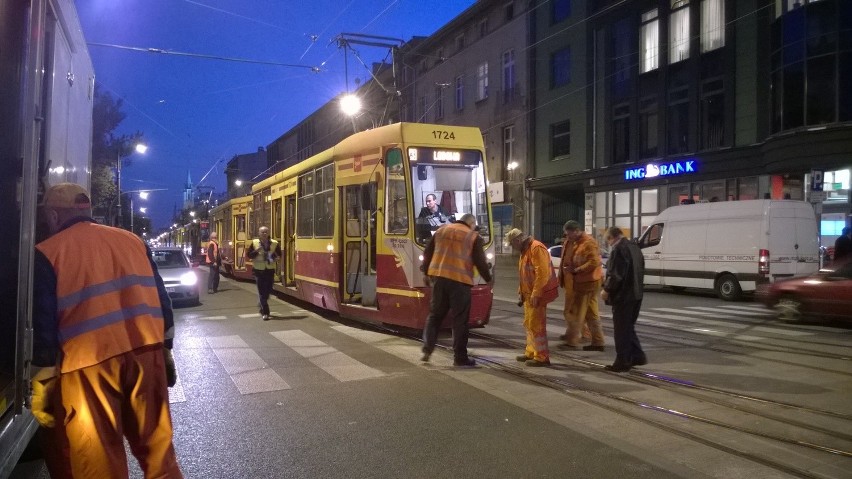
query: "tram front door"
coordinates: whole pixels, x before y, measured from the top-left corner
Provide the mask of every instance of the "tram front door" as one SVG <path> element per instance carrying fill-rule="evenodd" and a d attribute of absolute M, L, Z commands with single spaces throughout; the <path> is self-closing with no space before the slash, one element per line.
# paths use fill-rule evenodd
<path fill-rule="evenodd" d="M 341 250 L 343 254 L 343 276 L 341 298 L 344 303 L 357 304 L 364 306 L 376 306 L 376 275 L 375 271 L 376 237 L 376 193 L 375 183 L 364 185 L 351 185 L 343 187 L 341 192 L 344 221 Z"/>

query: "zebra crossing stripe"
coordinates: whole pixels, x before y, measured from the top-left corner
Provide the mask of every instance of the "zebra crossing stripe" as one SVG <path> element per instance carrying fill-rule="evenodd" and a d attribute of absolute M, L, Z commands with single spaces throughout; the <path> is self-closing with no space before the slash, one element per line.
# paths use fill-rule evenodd
<path fill-rule="evenodd" d="M 206 338 L 207 342 L 223 367 L 229 375 L 239 391 L 242 395 L 255 393 L 291 389 L 289 385 L 256 354 L 239 336 L 211 337 Z"/>
<path fill-rule="evenodd" d="M 365 365 L 319 340 L 300 330 L 288 330 L 284 331 L 269 332 L 271 335 L 341 382 L 368 379 L 386 376 L 383 372 Z"/>
<path fill-rule="evenodd" d="M 690 306 L 686 309 L 692 310 L 696 310 L 716 312 L 731 313 L 744 316 L 757 317 L 768 316 L 772 314 L 770 311 L 766 310 L 759 312 L 742 311 L 732 310 L 728 310 L 712 307 L 694 306 Z"/>
<path fill-rule="evenodd" d="M 728 323 L 700 317 L 694 317 L 672 314 L 661 314 L 654 312 L 650 313 L 646 312 L 643 317 L 649 316 L 662 319 L 667 319 L 692 323 L 697 323 L 703 326 L 712 326 L 722 329 L 727 328 L 729 329 L 746 328 L 750 331 L 756 331 L 794 337 L 809 336 L 814 334 L 810 332 L 795 331 L 761 326 L 755 326 L 751 323 Z M 695 314 L 695 311 L 673 310 L 684 313 Z M 721 315 L 713 317 L 721 318 L 725 318 Z M 670 308 L 654 308 L 657 309 L 672 309 Z M 732 318 L 741 320 L 744 318 Z"/>
<path fill-rule="evenodd" d="M 771 311 L 765 307 L 759 306 L 734 305 L 733 305 L 723 305 L 719 307 L 730 309 L 747 311 L 756 312 L 766 314 L 772 314 L 772 311 Z"/>
<path fill-rule="evenodd" d="M 742 320 L 743 318 L 739 316 L 720 314 L 728 311 L 717 312 L 713 313 L 679 309 L 675 308 L 652 308 L 651 312 L 652 311 L 660 311 L 669 313 L 686 314 L 690 314 L 700 316 L 710 317 L 719 319 L 723 319 Z"/>
<path fill-rule="evenodd" d="M 242 319 L 253 318 L 257 318 L 261 316 L 259 313 L 251 313 L 247 314 L 241 314 L 237 316 Z"/>
<path fill-rule="evenodd" d="M 228 318 L 225 316 L 204 316 L 196 318 L 199 320 L 206 320 L 210 321 L 215 320 L 225 320 Z"/>

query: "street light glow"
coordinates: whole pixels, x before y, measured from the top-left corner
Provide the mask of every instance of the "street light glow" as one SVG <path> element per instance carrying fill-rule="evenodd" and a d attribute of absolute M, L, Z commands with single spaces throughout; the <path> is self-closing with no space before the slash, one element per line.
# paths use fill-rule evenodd
<path fill-rule="evenodd" d="M 147 200 L 149 195 L 149 192 L 147 191 L 140 191 L 139 194 L 140 198 L 144 200 Z"/>
<path fill-rule="evenodd" d="M 512 161 L 507 165 L 507 169 L 510 171 L 511 171 L 517 168 L 519 165 L 517 161 Z"/>
<path fill-rule="evenodd" d="M 239 186 L 238 187 L 242 185 L 243 184 L 242 180 L 238 179 L 236 180 L 235 181 L 235 186 Z"/>
<path fill-rule="evenodd" d="M 340 104 L 342 112 L 348 116 L 352 116 L 358 113 L 361 109 L 361 102 L 359 98 L 352 94 L 348 94 L 341 97 Z"/>
<path fill-rule="evenodd" d="M 139 143 L 135 145 L 135 150 L 136 152 L 144 154 L 147 150 L 148 149 L 147 145 L 146 145 L 142 143 Z"/>

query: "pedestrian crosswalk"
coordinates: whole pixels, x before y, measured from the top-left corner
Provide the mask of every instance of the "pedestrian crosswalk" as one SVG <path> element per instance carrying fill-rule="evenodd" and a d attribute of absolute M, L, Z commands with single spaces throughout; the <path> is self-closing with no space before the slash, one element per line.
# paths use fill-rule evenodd
<path fill-rule="evenodd" d="M 278 344 L 278 355 L 292 352 L 288 361 L 298 358 L 311 368 L 324 372 L 327 378 L 339 383 L 378 380 L 393 375 L 389 371 L 361 361 L 301 329 L 285 329 L 262 333 L 272 342 L 260 340 L 256 333 L 250 336 L 230 334 L 182 339 L 181 343 L 193 349 L 208 348 L 215 360 L 203 367 L 187 368 L 187 374 L 180 374 L 178 383 L 170 392 L 170 402 L 175 403 L 187 401 L 188 392 L 214 375 L 203 373 L 210 368 L 219 368 L 236 392 L 242 395 L 291 390 L 300 368 L 272 366 L 255 351 L 269 351 L 270 344 Z M 773 312 L 757 305 L 733 305 L 642 308 L 638 325 L 674 329 L 695 334 L 697 339 L 703 336 L 754 342 L 764 341 L 771 337 L 801 338 L 815 333 L 815 328 L 794 328 L 777 325 L 771 320 Z M 341 339 L 348 338 L 390 354 L 410 363 L 437 369 L 452 368 L 452 355 L 434 355 L 428 364 L 420 363 L 420 344 L 411 340 L 353 327 L 329 322 L 330 327 Z M 508 318 L 499 319 L 495 316 L 483 332 L 496 336 L 513 337 L 524 334 L 520 322 L 516 325 Z M 477 353 L 498 360 L 512 361 L 514 352 L 498 346 L 476 345 Z M 551 316 L 552 327 L 548 328 L 552 341 L 564 331 L 564 323 Z M 223 316 L 198 316 L 193 319 L 208 321 L 225 321 L 230 318 Z M 176 356 L 180 373 L 182 361 L 191 361 L 189 353 L 185 358 L 178 349 Z M 230 319 L 257 318 L 257 314 L 232 315 Z M 601 312 L 602 317 L 611 319 L 611 311 L 605 307 Z"/>

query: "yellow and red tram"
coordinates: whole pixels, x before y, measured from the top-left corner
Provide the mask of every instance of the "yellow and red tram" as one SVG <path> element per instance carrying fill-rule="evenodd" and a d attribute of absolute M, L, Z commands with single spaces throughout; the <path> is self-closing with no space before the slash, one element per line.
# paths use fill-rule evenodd
<path fill-rule="evenodd" d="M 247 279 L 251 278 L 251 270 L 246 268 L 245 249 L 251 237 L 249 233 L 248 220 L 252 196 L 245 196 L 232 199 L 215 207 L 210 211 L 209 216 L 211 223 L 211 232 L 216 232 L 219 240 L 222 263 L 221 272 L 232 277 Z"/>
<path fill-rule="evenodd" d="M 488 195 L 484 148 L 481 133 L 478 128 L 414 123 L 398 123 L 354 134 L 333 147 L 254 185 L 248 219 L 249 237 L 255 236 L 257 227 L 268 226 L 272 237 L 281 243 L 284 255 L 277 269 L 275 290 L 337 312 L 344 316 L 422 329 L 429 310 L 430 289 L 425 285 L 419 268 L 426 242 L 440 225 L 420 217 L 427 195 L 435 195 L 449 221 L 466 213 L 475 214 L 485 244 L 486 256 L 493 262 L 494 244 Z M 478 277 L 473 287 L 470 326 L 482 326 L 489 321 L 493 294 L 491 287 Z"/>

